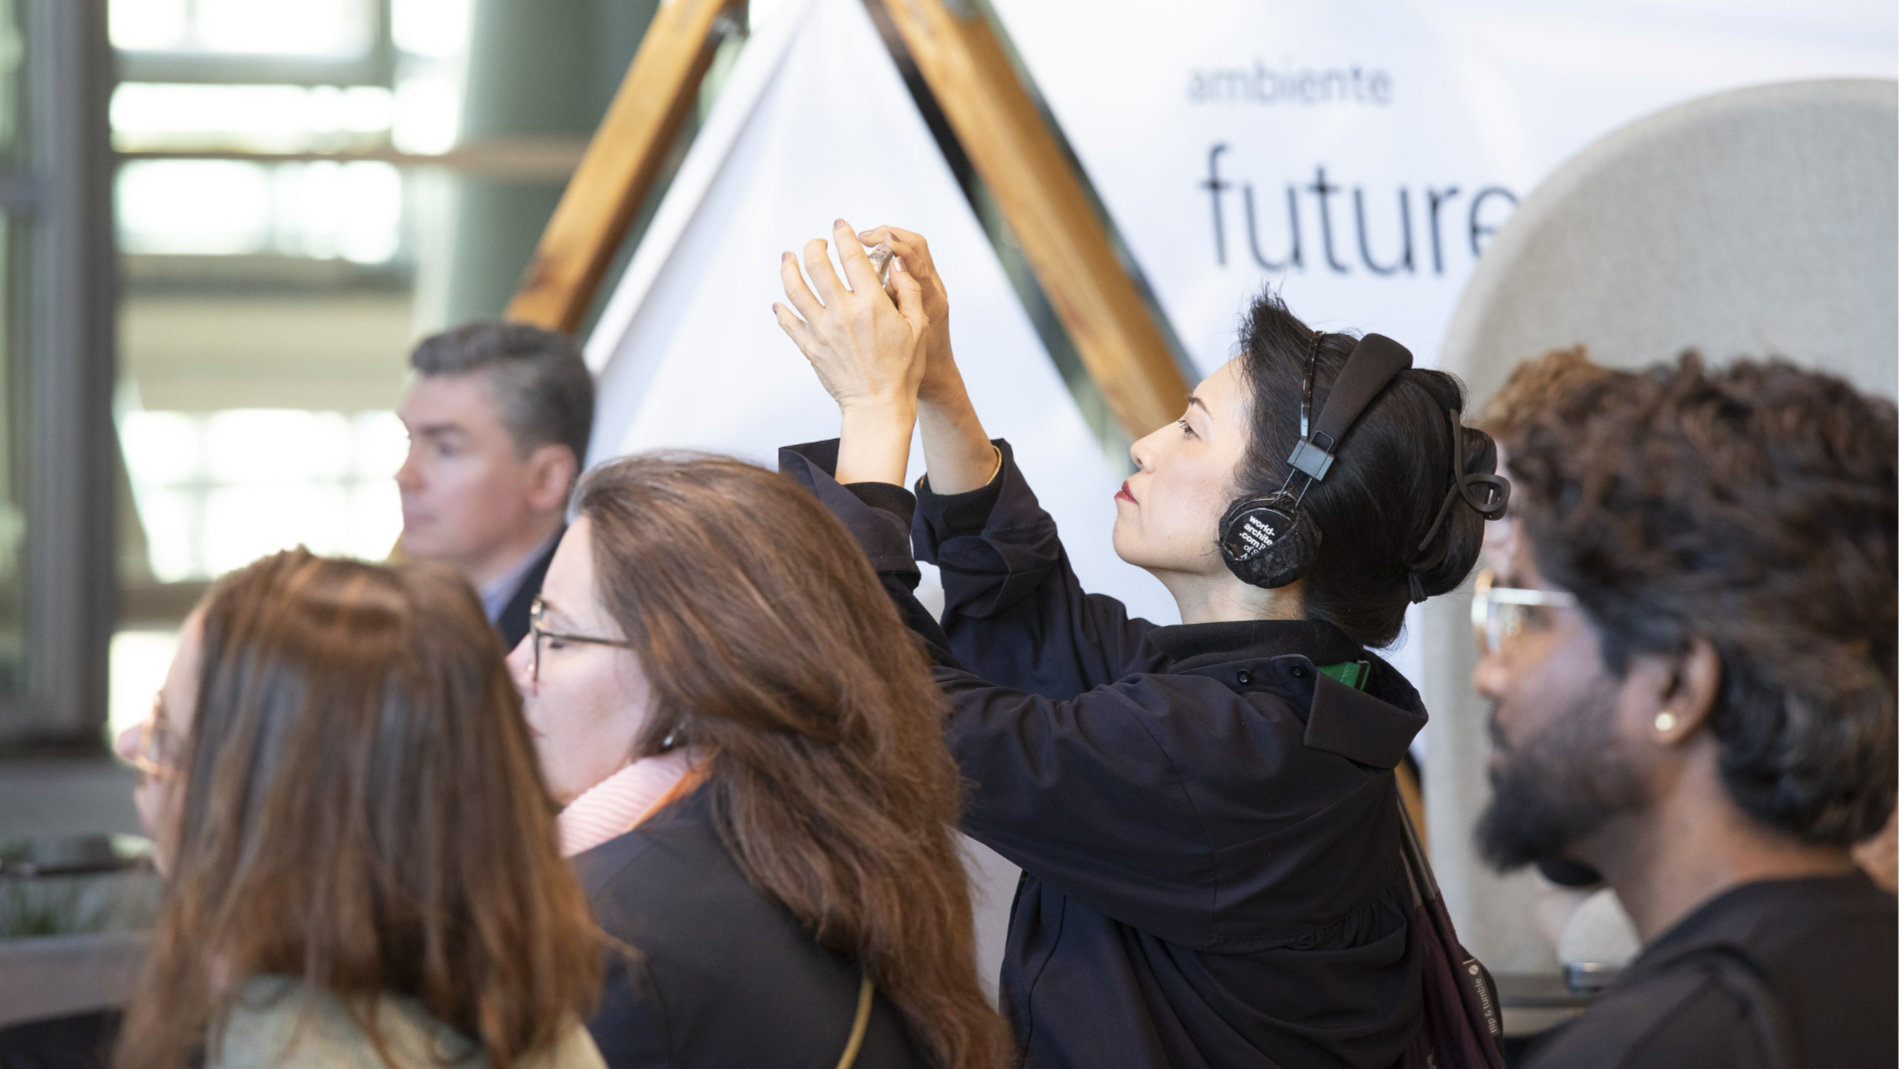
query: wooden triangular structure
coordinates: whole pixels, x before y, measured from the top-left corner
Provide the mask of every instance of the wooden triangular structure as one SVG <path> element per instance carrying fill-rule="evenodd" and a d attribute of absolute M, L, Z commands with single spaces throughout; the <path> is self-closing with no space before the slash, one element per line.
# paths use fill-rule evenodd
<path fill-rule="evenodd" d="M 1069 161 L 1018 77 L 997 34 L 980 13 L 955 0 L 864 0 L 874 15 L 888 19 L 905 51 L 898 63 L 914 67 L 974 169 L 990 189 L 1046 296 L 1111 410 L 1130 437 L 1140 437 L 1180 415 L 1190 389 L 1135 284 L 1125 270 Z M 746 0 L 670 0 L 660 5 L 620 88 L 542 236 L 521 288 L 508 308 L 508 318 L 570 332 L 577 328 L 693 104 L 713 55 L 721 18 L 744 19 Z"/>

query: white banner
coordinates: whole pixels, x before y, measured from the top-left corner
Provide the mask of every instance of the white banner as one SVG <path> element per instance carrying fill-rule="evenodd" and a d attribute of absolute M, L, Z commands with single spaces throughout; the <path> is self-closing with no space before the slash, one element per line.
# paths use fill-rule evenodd
<path fill-rule="evenodd" d="M 1434 363 L 1453 308 L 1478 255 L 1521 197 L 1565 159 L 1614 128 L 1679 102 L 1724 89 L 1803 78 L 1895 75 L 1898 21 L 1892 0 L 1789 2 L 1691 0 L 1403 3 L 1206 0 L 1164 6 L 1132 0 L 991 0 L 1014 45 L 1191 357 L 1205 373 L 1232 354 L 1238 312 L 1264 284 L 1279 287 L 1295 312 L 1319 327 L 1383 332 L 1409 346 L 1422 364 Z"/>

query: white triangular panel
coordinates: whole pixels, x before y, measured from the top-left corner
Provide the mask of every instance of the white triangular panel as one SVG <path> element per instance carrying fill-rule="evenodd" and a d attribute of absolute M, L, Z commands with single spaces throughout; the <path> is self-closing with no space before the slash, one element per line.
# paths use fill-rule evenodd
<path fill-rule="evenodd" d="M 762 16 L 586 346 L 600 396 L 591 460 L 655 448 L 705 448 L 770 463 L 779 445 L 836 435 L 837 411 L 796 349 L 776 325 L 770 306 L 784 297 L 778 279 L 779 254 L 829 232 L 840 213 L 858 227 L 887 222 L 924 232 L 950 294 L 953 345 L 989 433 L 1009 439 L 1041 500 L 1057 519 L 1076 570 L 1088 588 L 1121 596 L 1137 613 L 1166 622 L 1176 618 L 1173 603 L 1156 581 L 1114 557 L 1109 536 L 1121 471 L 1103 454 L 1042 344 L 860 0 L 792 0 Z M 912 478 L 921 471 L 921 452 L 913 449 Z"/>

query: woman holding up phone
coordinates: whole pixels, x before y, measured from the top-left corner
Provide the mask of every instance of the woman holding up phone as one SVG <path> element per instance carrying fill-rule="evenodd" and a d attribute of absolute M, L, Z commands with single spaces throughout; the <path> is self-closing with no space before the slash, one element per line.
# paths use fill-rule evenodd
<path fill-rule="evenodd" d="M 1175 598 L 1183 623 L 1168 627 L 1129 617 L 1119 601 L 1081 591 L 1050 517 L 1038 505 L 1005 442 L 991 442 L 969 400 L 950 349 L 947 300 L 923 237 L 888 226 L 855 234 L 840 221 L 833 235 L 846 276 L 838 278 L 821 239 L 792 254 L 780 266 L 789 302 L 774 311 L 842 410 L 839 442 L 784 450 L 780 466 L 810 487 L 859 540 L 913 629 L 930 643 L 949 706 L 945 734 L 972 791 L 963 827 L 1024 869 L 1003 963 L 1004 1002 L 1030 1066 L 1392 1066 L 1420 1022 L 1420 964 L 1400 850 L 1401 818 L 1393 771 L 1426 718 L 1413 686 L 1370 650 L 1396 640 L 1408 604 L 1456 588 L 1477 560 L 1483 521 L 1503 510 L 1491 439 L 1461 424 L 1462 388 L 1447 374 L 1410 368 L 1410 354 L 1387 338 L 1312 331 L 1270 294 L 1248 308 L 1236 356 L 1197 385 L 1182 417 L 1132 445 L 1135 473 L 1116 489 L 1115 551 L 1160 580 Z M 908 593 L 918 574 L 912 556 L 940 566 L 946 599 L 940 628 Z M 901 484 L 913 426 L 921 426 L 927 472 L 913 501 Z M 879 285 L 860 245 L 884 242 L 897 254 L 887 290 Z"/>

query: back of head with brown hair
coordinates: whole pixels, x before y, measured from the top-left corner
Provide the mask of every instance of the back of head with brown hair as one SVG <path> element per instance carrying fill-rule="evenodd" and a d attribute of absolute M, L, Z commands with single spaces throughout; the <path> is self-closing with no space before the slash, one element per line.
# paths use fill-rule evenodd
<path fill-rule="evenodd" d="M 656 708 L 636 748 L 655 753 L 669 734 L 707 753 L 707 786 L 717 829 L 753 885 L 791 910 L 826 947 L 856 958 L 907 1019 L 921 1047 L 944 1069 L 992 1067 L 1008 1056 L 1008 1032 L 977 983 L 967 882 L 952 829 L 958 817 L 960 780 L 942 739 L 940 700 L 920 644 L 902 622 L 853 538 L 814 498 L 790 480 L 736 460 L 703 456 L 645 456 L 619 460 L 590 473 L 579 491 L 579 511 L 593 526 L 594 563 L 602 603 L 624 629 L 651 685 Z"/>
<path fill-rule="evenodd" d="M 390 567 L 321 558 L 300 550 L 269 556 L 218 581 L 205 601 L 199 698 L 182 756 L 185 773 L 175 859 L 142 981 L 119 1042 L 119 1066 L 175 1068 L 218 1030 L 247 978 L 278 973 L 343 997 L 375 1040 L 367 1003 L 382 992 L 412 996 L 430 1014 L 472 1039 L 496 1067 L 509 1066 L 590 1011 L 599 986 L 601 942 L 586 900 L 557 847 L 552 809 L 499 645 L 472 591 L 446 568 L 421 562 Z"/>

